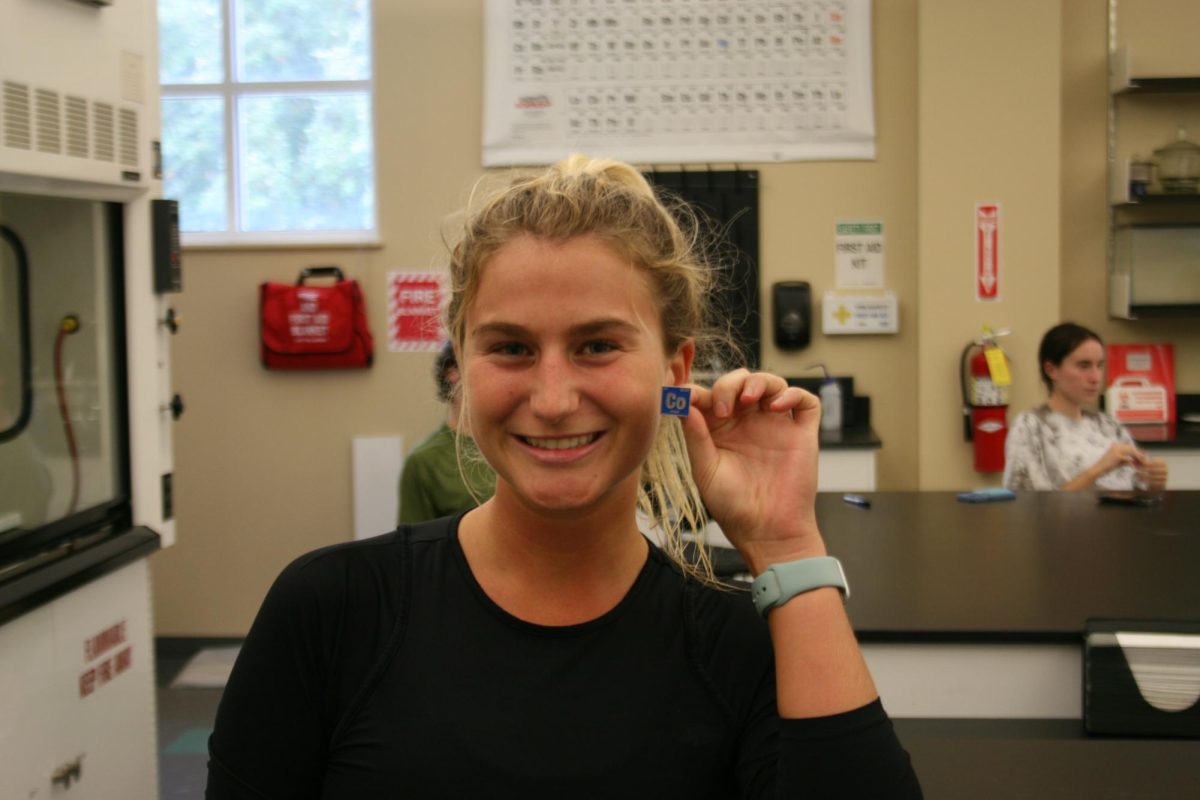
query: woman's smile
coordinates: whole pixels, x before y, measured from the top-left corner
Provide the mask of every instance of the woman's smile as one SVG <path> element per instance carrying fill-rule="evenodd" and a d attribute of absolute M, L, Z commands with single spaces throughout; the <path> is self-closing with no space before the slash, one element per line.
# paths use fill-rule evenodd
<path fill-rule="evenodd" d="M 583 435 L 536 437 L 515 436 L 521 450 L 525 452 L 532 464 L 562 470 L 586 466 L 593 461 L 593 457 L 601 448 L 602 432 Z"/>
<path fill-rule="evenodd" d="M 535 450 L 565 451 L 570 450 L 575 451 L 584 449 L 586 445 L 590 445 L 600 437 L 603 433 L 591 433 L 577 436 L 543 437 L 517 436 L 522 442 Z"/>

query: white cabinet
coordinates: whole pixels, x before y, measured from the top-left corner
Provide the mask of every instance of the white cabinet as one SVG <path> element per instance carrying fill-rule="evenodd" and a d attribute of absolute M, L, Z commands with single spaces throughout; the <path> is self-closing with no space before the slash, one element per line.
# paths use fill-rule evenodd
<path fill-rule="evenodd" d="M 876 472 L 877 448 L 847 448 L 823 450 L 819 454 L 818 475 L 818 491 L 827 492 L 870 492 L 876 490 Z"/>
<path fill-rule="evenodd" d="M 1161 458 L 1167 463 L 1168 471 L 1167 490 L 1200 490 L 1200 449 L 1194 449 L 1155 447 L 1149 443 L 1139 443 L 1153 458 Z"/>
<path fill-rule="evenodd" d="M 110 798 L 157 798 L 158 792 L 153 648 L 147 561 L 142 558 L 0 626 L 0 798 L 36 800 L 61 797 L 76 800 L 106 800 Z"/>

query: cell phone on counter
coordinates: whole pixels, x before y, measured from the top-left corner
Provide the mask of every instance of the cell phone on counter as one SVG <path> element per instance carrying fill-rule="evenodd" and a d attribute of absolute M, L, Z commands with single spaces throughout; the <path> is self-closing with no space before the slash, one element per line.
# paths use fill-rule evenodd
<path fill-rule="evenodd" d="M 1013 491 L 1000 487 L 988 487 L 970 491 L 957 493 L 957 501 L 971 503 L 980 503 L 1001 502 L 1015 499 L 1016 495 Z"/>
<path fill-rule="evenodd" d="M 1118 505 L 1140 507 L 1151 507 L 1162 503 L 1162 495 L 1136 491 L 1103 491 L 1098 494 L 1099 503 L 1103 505 Z"/>

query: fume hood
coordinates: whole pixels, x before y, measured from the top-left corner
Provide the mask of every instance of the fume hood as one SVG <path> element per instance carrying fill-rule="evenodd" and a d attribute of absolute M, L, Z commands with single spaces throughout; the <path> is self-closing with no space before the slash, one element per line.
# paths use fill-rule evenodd
<path fill-rule="evenodd" d="M 172 463 L 167 297 L 156 289 L 153 267 L 154 212 L 159 209 L 156 21 L 154 0 L 85 3 L 72 0 L 6 0 L 0 10 L 0 259 L 0 709 L 0 797 L 156 797 L 157 790 L 152 633 L 147 555 L 175 538 L 170 502 Z"/>

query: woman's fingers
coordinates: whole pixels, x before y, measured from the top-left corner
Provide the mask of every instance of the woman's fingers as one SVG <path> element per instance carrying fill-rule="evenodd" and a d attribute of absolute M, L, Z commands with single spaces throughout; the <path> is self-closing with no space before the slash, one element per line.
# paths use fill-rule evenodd
<path fill-rule="evenodd" d="M 794 418 L 800 420 L 802 413 L 811 411 L 819 413 L 820 405 L 818 398 L 812 394 L 797 387 L 790 387 L 785 385 L 780 391 L 764 399 L 764 410 L 778 413 L 791 412 Z"/>
<path fill-rule="evenodd" d="M 746 408 L 757 405 L 768 411 L 788 410 L 795 401 L 782 400 L 789 387 L 783 378 L 769 373 L 751 372 L 745 369 L 739 369 L 720 377 L 711 388 L 711 398 L 704 400 L 700 406 L 701 410 L 710 411 L 718 419 L 725 419 Z"/>
<path fill-rule="evenodd" d="M 714 384 L 711 390 L 712 399 L 711 408 L 713 414 L 719 419 L 727 418 L 733 414 L 737 406 L 738 398 L 742 395 L 751 374 L 747 369 L 739 369 L 721 376 Z"/>

